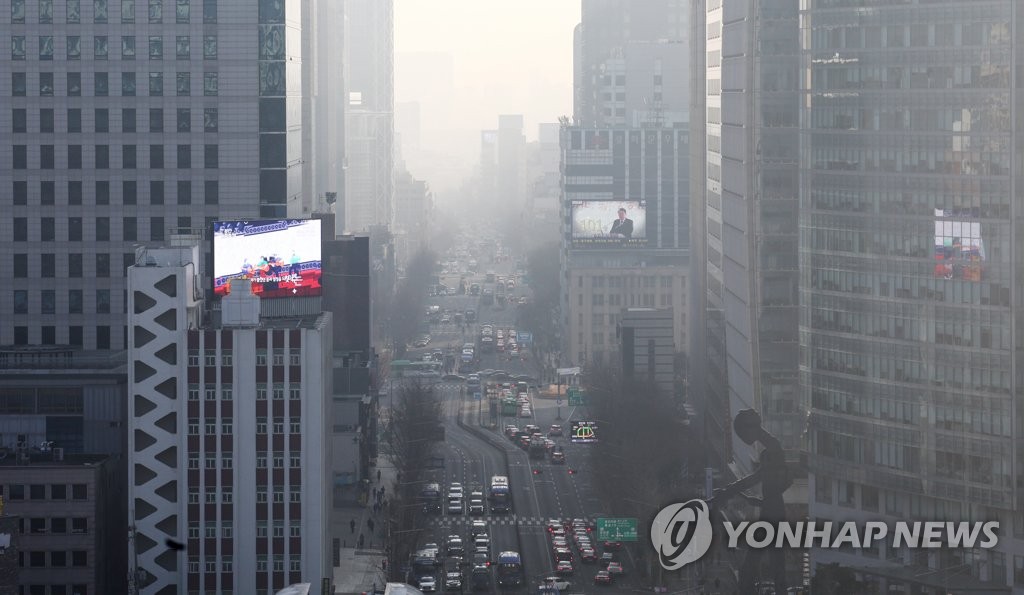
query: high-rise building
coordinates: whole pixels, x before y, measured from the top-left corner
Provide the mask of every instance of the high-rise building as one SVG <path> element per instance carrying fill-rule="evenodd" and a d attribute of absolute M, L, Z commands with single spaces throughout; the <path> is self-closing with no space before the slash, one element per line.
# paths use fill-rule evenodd
<path fill-rule="evenodd" d="M 674 346 L 686 346 L 686 307 L 689 236 L 689 130 L 682 124 L 676 128 L 614 129 L 563 127 L 562 138 L 561 263 L 563 278 L 561 304 L 563 351 L 575 363 L 610 361 L 617 349 L 616 330 L 622 310 L 627 307 L 672 308 L 674 319 Z"/>
<path fill-rule="evenodd" d="M 496 205 L 499 209 L 514 207 L 516 213 L 522 205 L 526 194 L 526 141 L 524 131 L 524 119 L 522 115 L 499 115 L 497 132 Z"/>
<path fill-rule="evenodd" d="M 798 459 L 806 419 L 798 397 L 798 265 L 797 261 L 798 185 L 798 3 L 762 1 L 736 6 L 727 11 L 720 3 L 708 3 L 705 58 L 707 75 L 704 122 L 706 133 L 704 212 L 706 219 L 705 249 L 708 366 L 701 364 L 709 390 L 697 392 L 707 399 L 710 445 L 719 462 L 731 465 L 733 472 L 741 476 L 751 472 L 757 455 L 731 431 L 731 418 L 741 410 L 751 408 L 761 413 L 765 426 Z"/>
<path fill-rule="evenodd" d="M 390 231 L 394 216 L 394 85 L 393 0 L 345 0 L 345 55 L 347 104 L 345 109 L 346 175 L 344 230 L 348 232 L 368 232 L 374 225 Z"/>
<path fill-rule="evenodd" d="M 684 40 L 630 41 L 612 51 L 602 65 L 597 85 L 598 95 L 595 105 L 597 127 L 622 127 L 671 126 L 677 122 L 689 122 L 689 42 Z"/>
<path fill-rule="evenodd" d="M 279 318 L 260 317 L 260 299 L 252 294 L 247 281 L 233 281 L 231 294 L 221 300 L 221 323 L 201 326 L 194 269 L 190 265 L 198 248 L 151 249 L 129 270 L 131 343 L 130 402 L 130 513 L 135 531 L 132 559 L 145 574 L 143 594 L 223 593 L 227 591 L 267 595 L 296 582 L 318 583 L 331 577 L 329 523 L 331 489 L 330 438 L 331 402 L 332 316 L 329 312 Z M 184 553 L 165 547 L 167 538 L 185 544 Z"/>
<path fill-rule="evenodd" d="M 632 41 L 674 41 L 685 40 L 689 33 L 685 3 L 678 0 L 582 0 L 581 22 L 574 31 L 574 112 L 576 124 L 599 127 L 613 125 L 603 117 L 603 78 L 606 61 Z M 681 59 L 685 61 L 685 48 Z"/>
<path fill-rule="evenodd" d="M 623 375 L 625 382 L 644 380 L 657 387 L 664 394 L 673 394 L 675 390 L 675 369 L 676 345 L 674 341 L 674 315 L 671 309 L 643 308 L 623 308 L 617 331 Z"/>
<path fill-rule="evenodd" d="M 315 38 L 312 42 L 315 49 L 313 60 L 303 60 L 312 64 L 313 87 L 309 95 L 313 102 L 313 123 L 311 132 L 313 136 L 313 181 L 311 189 L 303 194 L 309 198 L 309 211 L 302 211 L 306 217 L 310 211 L 326 210 L 337 204 L 326 201 L 329 193 L 343 194 L 345 190 L 344 166 L 345 158 L 345 120 L 344 115 L 346 95 L 344 65 L 344 1 L 316 0 Z M 344 203 L 343 196 L 340 201 L 343 207 Z"/>
<path fill-rule="evenodd" d="M 1024 53 L 1021 5 L 1014 0 L 930 2 L 912 5 L 866 1 L 827 2 L 803 2 L 800 194 L 801 389 L 809 406 L 810 515 L 815 518 L 859 520 L 995 520 L 1001 523 L 999 545 L 992 549 L 895 550 L 888 547 L 813 551 L 815 563 L 840 562 L 886 592 L 1007 591 L 1024 592 L 1024 525 L 1021 434 L 1024 423 L 1022 361 L 1024 310 L 1020 295 L 1024 266 L 1024 212 L 1020 198 L 1019 144 L 1024 130 L 1017 107 L 1021 102 L 1019 59 Z"/>
<path fill-rule="evenodd" d="M 174 231 L 202 229 L 215 218 L 283 217 L 302 191 L 300 143 L 288 141 L 302 130 L 301 116 L 284 108 L 290 97 L 303 93 L 301 59 L 301 44 L 285 42 L 303 35 L 301 15 L 287 15 L 284 2 L 262 2 L 258 12 L 236 3 L 192 0 L 153 2 L 104 0 L 53 2 L 10 1 L 9 16 L 0 20 L 0 36 L 11 41 L 11 52 L 0 61 L 0 91 L 9 114 L 0 125 L 4 162 L 0 168 L 0 210 L 9 215 L 0 222 L 0 249 L 10 257 L 12 284 L 0 294 L 0 345 L 51 344 L 115 351 L 125 350 L 126 268 L 134 262 L 135 244 L 160 244 Z"/>

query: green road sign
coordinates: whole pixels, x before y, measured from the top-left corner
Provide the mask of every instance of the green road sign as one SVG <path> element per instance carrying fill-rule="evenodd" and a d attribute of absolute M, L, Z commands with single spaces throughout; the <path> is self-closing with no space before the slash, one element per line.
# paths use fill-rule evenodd
<path fill-rule="evenodd" d="M 567 388 L 568 402 L 570 406 L 583 406 L 584 402 L 584 394 L 582 390 L 577 387 L 571 387 Z"/>
<path fill-rule="evenodd" d="M 596 522 L 598 535 L 597 539 L 601 541 L 629 541 L 634 542 L 638 540 L 637 531 L 637 518 L 597 518 Z"/>

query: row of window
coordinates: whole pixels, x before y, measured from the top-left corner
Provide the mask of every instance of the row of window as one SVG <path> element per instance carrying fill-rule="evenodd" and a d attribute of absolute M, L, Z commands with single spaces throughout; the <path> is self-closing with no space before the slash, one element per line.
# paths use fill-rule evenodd
<path fill-rule="evenodd" d="M 70 484 L 70 490 L 68 484 L 32 484 L 28 485 L 20 484 L 9 484 L 5 487 L 0 485 L 0 495 L 9 501 L 16 500 L 67 500 L 70 494 L 70 500 L 83 501 L 88 499 L 88 484 Z"/>
<path fill-rule="evenodd" d="M 60 517 L 44 518 L 46 517 L 33 517 L 26 519 L 23 517 L 19 519 L 19 525 L 20 533 L 41 534 L 67 534 L 69 530 L 68 518 Z M 87 517 L 75 517 L 70 519 L 70 534 L 87 534 L 89 530 Z"/>
<path fill-rule="evenodd" d="M 595 276 L 591 278 L 591 284 L 593 288 L 601 288 L 605 287 L 606 279 L 608 288 L 631 288 L 635 286 L 638 288 L 655 288 L 660 281 L 660 288 L 673 288 L 673 276 L 662 276 L 646 275 L 644 276 L 611 276 L 607 277 L 603 276 Z M 580 275 L 577 279 L 577 287 L 584 288 L 584 277 Z"/>
<path fill-rule="evenodd" d="M 63 90 L 56 88 L 54 72 L 40 72 L 38 80 L 38 95 L 44 97 L 62 96 L 75 97 L 83 96 L 83 85 L 81 72 L 66 72 L 66 86 Z M 86 92 L 86 96 L 106 97 L 110 95 L 110 72 L 94 72 L 93 77 L 93 86 L 90 93 Z M 28 72 L 12 72 L 12 97 L 28 97 Z M 137 96 L 138 79 L 135 72 L 122 72 L 121 77 L 121 96 Z M 175 94 L 181 96 L 191 96 L 191 73 L 178 71 L 175 75 Z M 203 96 L 217 96 L 219 92 L 219 75 L 215 72 L 203 72 Z M 149 94 L 153 96 L 164 96 L 163 72 L 150 72 L 148 76 Z"/>
<path fill-rule="evenodd" d="M 54 23 L 54 11 L 63 8 L 64 22 L 70 24 L 82 24 L 82 0 L 41 0 L 29 3 L 25 0 L 11 0 L 11 24 L 26 24 L 26 5 L 39 8 L 34 16 L 41 25 Z M 138 21 L 152 24 L 160 24 L 164 22 L 163 0 L 138 0 L 139 6 L 146 10 L 147 19 Z M 174 7 L 174 22 L 178 24 L 190 24 L 192 17 L 192 0 L 167 0 L 167 4 Z M 85 7 L 92 6 L 92 22 L 98 24 L 110 23 L 108 0 L 84 0 Z M 136 0 L 120 0 L 120 21 L 123 25 L 136 23 Z M 202 24 L 217 24 L 217 0 L 202 0 Z"/>
<path fill-rule="evenodd" d="M 13 290 L 13 309 L 15 314 L 58 314 L 58 303 L 56 290 L 39 290 L 38 295 L 38 300 L 30 300 L 30 296 L 36 293 L 29 290 Z M 61 304 L 60 313 L 75 314 L 85 314 L 84 290 L 78 289 L 72 289 L 67 291 L 67 301 Z M 107 314 L 111 313 L 111 293 L 109 289 L 97 289 L 95 293 L 95 301 L 91 304 L 90 313 Z M 38 304 L 37 308 L 31 304 Z"/>
<path fill-rule="evenodd" d="M 11 60 L 26 60 L 31 53 L 28 47 L 32 40 L 37 40 L 37 55 L 39 60 L 46 61 L 54 60 L 58 38 L 52 35 L 39 35 L 34 38 L 22 35 L 11 36 Z M 65 55 L 66 60 L 82 60 L 82 35 L 73 35 L 64 37 Z M 93 54 L 85 58 L 95 60 L 108 60 L 110 53 L 110 41 L 107 35 L 93 37 Z M 191 37 L 187 35 L 175 36 L 175 59 L 180 60 L 191 60 Z M 120 36 L 121 60 L 135 60 L 137 53 L 136 36 Z M 218 39 L 216 35 L 203 35 L 203 60 L 214 60 L 218 59 Z M 148 36 L 148 55 L 150 60 L 162 60 L 164 55 L 163 36 Z"/>
<path fill-rule="evenodd" d="M 103 350 L 111 348 L 111 327 L 107 325 L 97 325 L 95 329 L 95 335 L 96 349 Z M 40 327 L 40 339 L 31 341 L 31 344 L 53 345 L 57 344 L 56 326 L 44 325 Z M 80 347 L 84 345 L 84 327 L 80 325 L 72 325 L 67 327 L 68 331 L 68 337 L 66 344 Z M 29 326 L 14 326 L 14 345 L 30 345 Z M 61 344 L 66 343 L 62 339 Z"/>
<path fill-rule="evenodd" d="M 57 269 L 56 264 L 56 254 L 52 253 L 39 254 L 38 268 L 31 269 L 38 272 L 37 278 L 55 278 Z M 95 256 L 95 265 L 89 277 L 96 278 L 111 278 L 111 254 L 98 252 Z M 19 253 L 12 256 L 13 278 L 29 278 L 29 254 Z M 70 278 L 83 278 L 83 255 L 79 253 L 69 253 L 68 258 L 68 267 L 65 275 Z M 129 266 L 133 265 L 135 261 L 134 253 L 124 253 L 122 270 L 119 274 L 123 275 Z"/>
<path fill-rule="evenodd" d="M 67 108 L 64 128 L 67 133 L 81 133 L 83 129 L 83 114 L 81 108 Z M 36 131 L 43 133 L 56 133 L 55 118 L 55 110 L 51 108 L 38 109 L 38 126 Z M 12 133 L 29 133 L 29 111 L 24 108 L 13 108 L 12 113 Z M 95 108 L 93 112 L 93 131 L 97 133 L 110 133 L 110 110 L 106 108 Z M 126 133 L 139 132 L 137 124 L 138 110 L 134 108 L 125 108 L 120 110 L 121 116 L 121 127 L 119 132 Z M 219 132 L 219 108 L 204 108 L 203 113 L 203 132 Z M 192 110 L 188 108 L 179 108 L 176 112 L 176 132 L 192 132 Z M 161 108 L 149 108 L 149 132 L 164 132 L 164 124 L 165 110 Z"/>
<path fill-rule="evenodd" d="M 125 241 L 132 242 L 140 240 L 138 229 L 138 219 L 134 217 L 121 217 L 120 240 L 111 231 L 111 221 L 109 217 L 97 217 L 93 219 L 93 233 L 88 237 L 83 237 L 83 217 L 70 217 L 61 221 L 60 234 L 57 233 L 57 219 L 50 217 L 43 217 L 39 219 L 39 235 L 29 233 L 29 219 L 22 217 L 15 217 L 14 222 L 13 242 L 41 241 L 46 242 L 62 241 L 75 242 L 90 242 Z"/>
<path fill-rule="evenodd" d="M 625 296 L 613 293 L 607 295 L 608 300 L 605 300 L 605 294 L 595 293 L 591 295 L 591 305 L 594 306 L 621 306 L 656 307 L 655 294 L 644 294 L 640 295 L 632 294 Z M 674 304 L 675 294 L 660 294 L 659 307 L 668 307 Z M 582 293 L 578 295 L 578 306 L 584 306 L 584 296 Z M 686 300 L 680 296 L 683 304 L 685 305 Z"/>
<path fill-rule="evenodd" d="M 103 206 L 111 204 L 111 181 L 97 181 L 93 184 L 91 196 L 85 196 L 83 181 L 67 181 L 66 204 L 70 206 L 77 206 L 85 204 Z M 157 205 L 165 205 L 166 186 L 163 180 L 151 180 L 148 187 L 148 196 L 143 192 L 144 204 Z M 138 182 L 124 179 L 121 183 L 120 205 L 139 205 L 139 191 Z M 39 183 L 38 204 L 45 206 L 52 206 L 56 204 L 57 187 L 55 181 L 45 180 Z M 178 205 L 193 205 L 193 183 L 189 180 L 178 180 L 176 186 L 176 200 Z M 15 180 L 12 185 L 12 198 L 14 206 L 27 206 L 29 202 L 29 189 L 27 181 Z M 204 204 L 215 205 L 219 203 L 219 182 L 215 180 L 203 181 L 204 198 Z M 151 229 L 156 235 L 152 239 L 163 239 L 163 217 L 150 217 Z M 184 226 L 179 223 L 179 227 L 190 227 L 190 224 Z"/>
<path fill-rule="evenodd" d="M 88 553 L 84 550 L 75 550 L 70 552 L 64 551 L 28 551 L 30 552 L 19 551 L 19 566 L 23 567 L 40 568 L 50 567 L 63 568 L 68 566 L 78 568 L 88 567 Z"/>
<path fill-rule="evenodd" d="M 188 504 L 197 505 L 202 502 L 206 504 L 221 504 L 233 504 L 233 488 L 229 486 L 218 488 L 208 485 L 202 499 L 198 487 L 189 487 Z M 256 502 L 264 504 L 271 500 L 276 504 L 285 503 L 284 486 L 274 486 L 272 495 L 266 486 L 257 486 Z M 289 491 L 288 501 L 292 503 L 302 503 L 302 489 L 300 485 L 291 485 Z"/>
<path fill-rule="evenodd" d="M 219 393 L 216 387 L 208 385 L 202 390 L 198 384 L 190 384 L 188 391 L 188 401 L 200 401 L 201 390 L 205 395 L 205 400 L 210 401 L 223 400 L 230 401 L 233 397 L 233 390 L 231 385 L 222 385 Z M 288 390 L 288 399 L 293 400 L 301 400 L 301 385 L 293 381 Z M 274 400 L 285 400 L 285 385 L 277 383 L 270 390 Z M 256 390 L 257 400 L 267 400 L 268 394 L 268 386 L 264 383 L 258 383 Z M 229 358 L 224 365 L 231 365 Z"/>
<path fill-rule="evenodd" d="M 206 556 L 201 568 L 205 573 L 225 572 L 232 572 L 232 556 Z M 285 568 L 285 556 L 278 554 L 273 557 L 272 568 L 274 572 L 283 572 Z M 188 572 L 195 574 L 200 573 L 200 557 L 191 555 L 188 562 Z M 257 555 L 257 572 L 266 572 L 269 568 L 267 555 Z M 301 557 L 290 557 L 288 561 L 289 570 L 295 572 L 301 571 Z M 221 563 L 218 565 L 218 558 Z"/>
<path fill-rule="evenodd" d="M 53 585 L 44 585 L 32 584 L 27 586 L 23 585 L 18 585 L 18 595 L 88 595 L 88 586 L 85 584 L 74 584 L 69 586 L 65 584 Z"/>
<path fill-rule="evenodd" d="M 66 145 L 67 153 L 66 162 L 60 164 L 60 169 L 83 170 L 83 145 Z M 57 168 L 56 145 L 39 145 L 38 169 L 52 170 Z M 137 169 L 139 166 L 138 145 L 122 145 L 119 169 Z M 94 145 L 93 152 L 92 169 L 111 169 L 110 145 Z M 177 169 L 192 169 L 192 145 L 180 144 L 176 146 L 176 160 L 175 164 Z M 205 144 L 203 150 L 203 169 L 219 169 L 219 146 L 215 144 Z M 28 145 L 13 145 L 13 170 L 29 170 Z M 148 167 L 152 169 L 163 169 L 165 165 L 164 145 L 149 145 Z"/>

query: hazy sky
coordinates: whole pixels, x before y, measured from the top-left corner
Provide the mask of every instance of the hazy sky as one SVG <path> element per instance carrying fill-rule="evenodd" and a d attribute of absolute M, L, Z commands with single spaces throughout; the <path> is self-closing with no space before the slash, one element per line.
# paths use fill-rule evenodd
<path fill-rule="evenodd" d="M 580 0 L 395 0 L 395 102 L 421 101 L 421 148 L 428 150 L 441 150 L 461 162 L 478 160 L 480 129 L 496 128 L 498 114 L 524 114 L 527 140 L 535 139 L 538 122 L 556 122 L 559 115 L 572 115 L 572 97 L 573 29 L 580 20 Z M 452 68 L 451 89 L 437 88 L 444 75 L 423 68 L 422 53 L 448 54 Z M 443 181 L 436 179 L 410 162 L 412 173 L 436 186 Z M 433 63 L 444 63 L 444 56 L 435 56 Z"/>

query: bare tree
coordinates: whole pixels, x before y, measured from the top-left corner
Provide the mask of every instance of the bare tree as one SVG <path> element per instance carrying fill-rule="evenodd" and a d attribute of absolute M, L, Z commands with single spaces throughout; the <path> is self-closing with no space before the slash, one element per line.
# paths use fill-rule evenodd
<path fill-rule="evenodd" d="M 398 480 L 395 492 L 390 497 L 385 511 L 388 524 L 388 558 L 391 577 L 397 580 L 405 580 L 400 574 L 401 568 L 409 561 L 426 523 L 425 515 L 420 500 L 420 491 L 426 478 L 426 471 L 432 451 L 431 446 L 441 425 L 441 404 L 432 387 L 418 382 L 402 385 L 399 390 L 395 407 L 391 410 L 391 419 L 388 429 L 389 439 L 392 449 L 392 460 L 397 470 Z"/>

